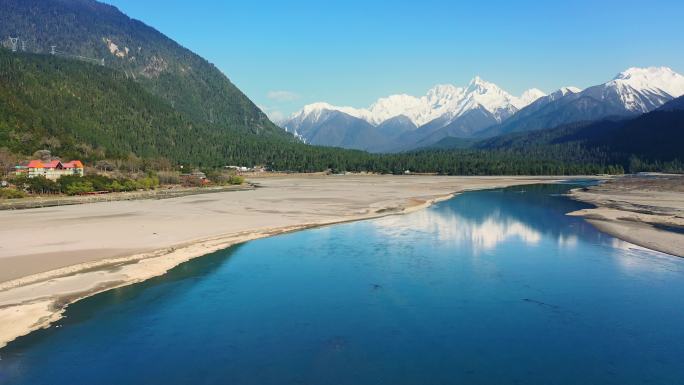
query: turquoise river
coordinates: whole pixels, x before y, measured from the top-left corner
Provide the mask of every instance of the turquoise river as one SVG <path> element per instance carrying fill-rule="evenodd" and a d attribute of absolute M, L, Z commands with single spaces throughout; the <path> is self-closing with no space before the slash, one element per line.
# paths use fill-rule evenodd
<path fill-rule="evenodd" d="M 528 186 L 466 193 L 419 212 L 308 230 L 250 242 L 185 263 L 162 277 L 88 298 L 69 307 L 65 318 L 52 327 L 29 335 L 0 350 L 0 384 L 24 385 L 121 384 L 351 384 L 468 384 L 575 384 L 579 385 L 684 384 L 684 259 L 642 249 L 602 233 L 581 219 L 565 214 L 587 206 L 562 196 L 572 184 Z"/>

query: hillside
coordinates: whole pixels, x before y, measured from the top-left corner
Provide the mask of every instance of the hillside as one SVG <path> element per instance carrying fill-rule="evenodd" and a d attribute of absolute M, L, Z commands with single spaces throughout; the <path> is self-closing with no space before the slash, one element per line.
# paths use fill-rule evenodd
<path fill-rule="evenodd" d="M 609 154 L 611 161 L 628 166 L 636 159 L 654 165 L 673 162 L 680 167 L 684 157 L 684 147 L 680 144 L 684 142 L 684 110 L 674 108 L 676 101 L 669 110 L 655 110 L 632 119 L 622 120 L 604 120 L 599 122 L 570 124 L 551 129 L 505 135 L 479 142 L 473 147 L 485 150 L 547 149 L 556 146 L 579 146 L 588 151 L 594 151 Z"/>
<path fill-rule="evenodd" d="M 8 36 L 18 36 L 26 47 L 26 52 L 49 54 L 52 45 L 61 53 L 99 59 L 103 58 L 106 66 L 120 71 L 138 83 L 145 89 L 164 100 L 195 123 L 201 122 L 214 125 L 216 130 L 227 130 L 288 138 L 285 134 L 266 117 L 229 79 L 210 63 L 144 23 L 130 18 L 114 7 L 91 0 L 3 0 L 0 4 L 0 38 L 5 46 L 9 46 Z"/>
<path fill-rule="evenodd" d="M 150 158 L 167 157 L 175 162 L 199 164 L 215 164 L 223 159 L 236 161 L 248 157 L 243 154 L 284 141 L 277 137 L 271 138 L 245 132 L 231 126 L 221 129 L 207 122 L 196 122 L 170 106 L 166 100 L 147 91 L 141 84 L 126 77 L 124 73 L 96 65 L 47 55 L 14 53 L 0 48 L 0 147 L 7 147 L 13 152 L 27 155 L 37 150 L 46 148 L 64 157 L 82 157 L 86 159 L 123 158 L 132 153 L 139 157 Z"/>
<path fill-rule="evenodd" d="M 682 96 L 675 99 L 674 99 L 660 107 L 658 110 L 663 111 L 667 111 L 684 110 L 684 96 Z"/>

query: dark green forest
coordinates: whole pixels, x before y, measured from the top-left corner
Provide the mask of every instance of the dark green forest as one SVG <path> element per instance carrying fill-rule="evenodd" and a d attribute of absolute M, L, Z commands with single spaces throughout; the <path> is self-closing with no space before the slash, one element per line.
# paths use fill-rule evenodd
<path fill-rule="evenodd" d="M 213 123 L 220 127 L 233 131 L 257 133 L 261 135 L 285 137 L 285 133 L 281 130 L 219 70 L 209 62 L 143 22 L 130 18 L 111 5 L 89 0 L 1 0 L 0 5 L 0 38 L 5 40 L 7 36 L 18 36 L 27 53 L 48 54 L 54 44 L 57 51 L 70 58 L 77 56 L 103 60 L 106 66 L 133 80 L 150 93 L 157 96 L 188 118 L 195 122 Z"/>
<path fill-rule="evenodd" d="M 651 171 L 660 171 L 680 173 L 684 172 L 684 109 L 676 108 L 684 98 L 680 97 L 667 104 L 668 108 L 653 111 L 631 119 L 576 123 L 543 130 L 505 135 L 477 142 L 472 147 L 483 150 L 536 151 L 546 151 L 550 148 L 579 148 L 598 156 L 603 153 L 606 161 L 621 165 L 630 172 Z"/>

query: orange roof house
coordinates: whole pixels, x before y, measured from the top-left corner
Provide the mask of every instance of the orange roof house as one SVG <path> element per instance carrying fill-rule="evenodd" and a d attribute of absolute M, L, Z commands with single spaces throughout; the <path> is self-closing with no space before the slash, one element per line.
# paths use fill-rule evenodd
<path fill-rule="evenodd" d="M 49 162 L 43 162 L 39 160 L 30 160 L 26 166 L 21 165 L 17 166 L 16 169 L 17 174 L 27 173 L 28 177 L 31 178 L 38 176 L 43 176 L 51 180 L 56 180 L 63 176 L 84 176 L 84 164 L 79 160 L 72 160 L 74 161 L 64 163 L 58 160 L 53 160 Z"/>
<path fill-rule="evenodd" d="M 29 168 L 44 168 L 44 167 L 43 163 L 39 160 L 31 160 L 26 167 Z"/>

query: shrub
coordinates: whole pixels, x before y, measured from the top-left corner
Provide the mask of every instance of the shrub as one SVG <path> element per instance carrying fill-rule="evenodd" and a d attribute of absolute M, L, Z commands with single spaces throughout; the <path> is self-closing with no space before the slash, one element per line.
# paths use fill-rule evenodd
<path fill-rule="evenodd" d="M 0 199 L 15 199 L 22 198 L 26 197 L 26 193 L 20 190 L 19 190 L 12 188 L 4 188 L 0 189 Z"/>
<path fill-rule="evenodd" d="M 67 195 L 78 195 L 95 191 L 92 183 L 87 181 L 79 182 L 72 183 L 67 186 L 65 191 Z"/>

